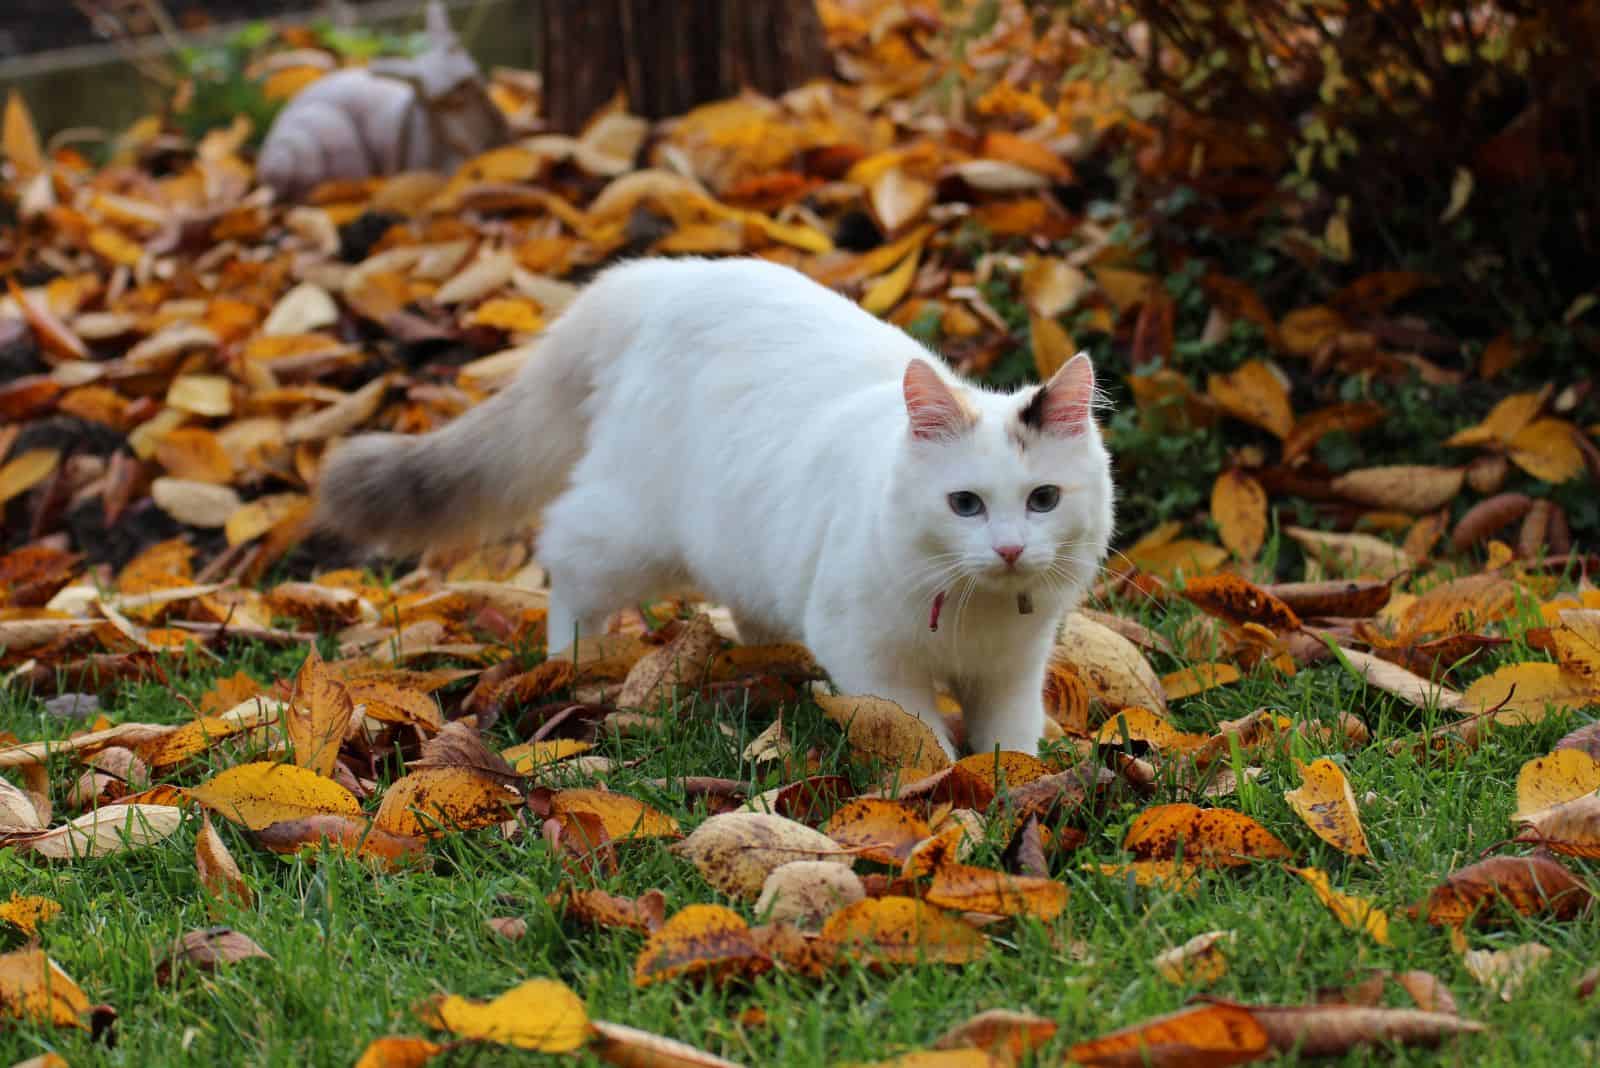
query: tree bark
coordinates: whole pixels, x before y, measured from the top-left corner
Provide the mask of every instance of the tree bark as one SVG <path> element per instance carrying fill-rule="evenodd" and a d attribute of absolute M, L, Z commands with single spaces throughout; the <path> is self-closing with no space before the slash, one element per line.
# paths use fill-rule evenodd
<path fill-rule="evenodd" d="M 553 128 L 574 133 L 621 89 L 633 113 L 653 118 L 677 115 L 702 103 L 731 96 L 747 87 L 772 96 L 832 71 L 819 16 L 811 0 L 541 0 L 545 108 Z"/>

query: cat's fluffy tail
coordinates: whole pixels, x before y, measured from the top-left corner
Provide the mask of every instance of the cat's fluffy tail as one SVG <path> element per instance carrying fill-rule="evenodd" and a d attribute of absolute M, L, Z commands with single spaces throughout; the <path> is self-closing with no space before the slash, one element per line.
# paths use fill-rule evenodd
<path fill-rule="evenodd" d="M 580 456 L 587 431 L 584 402 L 590 389 L 584 333 L 576 322 L 558 322 L 532 352 L 515 381 L 498 394 L 435 432 L 420 436 L 381 433 L 358 436 L 336 450 L 324 465 L 317 488 L 315 526 L 393 555 L 410 555 L 425 549 L 478 543 L 533 521 L 543 504 L 560 492 Z"/>

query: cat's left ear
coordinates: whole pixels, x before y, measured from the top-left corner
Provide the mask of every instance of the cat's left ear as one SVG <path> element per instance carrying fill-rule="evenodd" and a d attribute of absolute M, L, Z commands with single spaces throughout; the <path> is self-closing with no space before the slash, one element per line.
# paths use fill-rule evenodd
<path fill-rule="evenodd" d="M 1062 436 L 1074 436 L 1086 432 L 1090 426 L 1095 393 L 1095 374 L 1087 353 L 1080 352 L 1065 363 L 1031 399 L 1022 412 L 1022 423 L 1046 433 Z"/>

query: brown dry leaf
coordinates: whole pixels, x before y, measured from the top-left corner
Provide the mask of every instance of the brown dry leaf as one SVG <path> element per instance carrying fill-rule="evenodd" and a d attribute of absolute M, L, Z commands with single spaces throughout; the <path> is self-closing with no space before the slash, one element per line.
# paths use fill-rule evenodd
<path fill-rule="evenodd" d="M 213 971 L 221 964 L 229 964 L 250 958 L 272 959 L 270 955 L 250 937 L 227 926 L 218 926 L 188 932 L 173 941 L 156 967 L 156 982 L 163 985 L 169 982 L 186 967 L 193 967 L 205 971 Z"/>
<path fill-rule="evenodd" d="M 861 879 L 846 865 L 837 861 L 798 860 L 779 865 L 767 876 L 755 906 L 756 915 L 767 917 L 769 923 L 791 924 L 804 928 L 814 927 L 838 909 L 864 899 L 867 894 Z"/>
<path fill-rule="evenodd" d="M 1223 574 L 1190 579 L 1184 584 L 1183 595 L 1203 611 L 1237 624 L 1254 622 L 1278 631 L 1298 630 L 1302 623 L 1292 608 L 1270 592 L 1237 575 Z"/>
<path fill-rule="evenodd" d="M 1451 468 L 1421 465 L 1394 465 L 1353 470 L 1331 481 L 1333 491 L 1350 500 L 1373 507 L 1417 514 L 1430 512 L 1449 503 L 1460 493 L 1465 479 L 1465 468 Z"/>
<path fill-rule="evenodd" d="M 38 927 L 61 912 L 60 904 L 51 899 L 38 896 L 24 896 L 13 891 L 9 900 L 0 904 L 0 923 L 7 923 L 21 931 L 26 936 L 31 938 L 37 934 Z"/>
<path fill-rule="evenodd" d="M 551 979 L 530 979 L 488 1001 L 469 1000 L 453 994 L 436 996 L 416 1007 L 417 1014 L 426 1024 L 452 1032 L 462 1038 L 492 1042 L 511 1047 L 549 1053 L 568 1052 L 582 1047 L 589 1039 L 590 1027 L 583 1001 L 565 984 Z"/>
<path fill-rule="evenodd" d="M 1380 1043 L 1431 1046 L 1450 1036 L 1485 1031 L 1484 1025 L 1451 1014 L 1344 1004 L 1329 1004 L 1306 1006 L 1251 1006 L 1221 1001 L 1214 1003 L 1246 1009 L 1267 1033 L 1271 1049 L 1283 1054 L 1296 1053 L 1302 1058 L 1335 1056 L 1361 1046 Z"/>
<path fill-rule="evenodd" d="M 1388 603 L 1393 589 L 1388 581 L 1336 581 L 1283 583 L 1260 587 L 1266 592 L 1277 598 L 1301 617 L 1335 617 L 1358 618 L 1375 615 Z"/>
<path fill-rule="evenodd" d="M 388 787 L 373 821 L 375 828 L 404 837 L 415 838 L 499 824 L 506 819 L 521 801 L 521 794 L 498 778 L 467 766 L 423 767 L 410 772 Z"/>
<path fill-rule="evenodd" d="M 1356 674 L 1362 677 L 1367 683 L 1403 699 L 1419 708 L 1452 710 L 1471 707 L 1464 696 L 1443 685 L 1417 675 L 1399 666 L 1369 654 L 1341 648 L 1339 654 Z"/>
<path fill-rule="evenodd" d="M 6 158 L 15 169 L 19 178 L 27 179 L 45 170 L 48 164 L 30 112 L 22 95 L 13 88 L 7 95 L 0 144 Z"/>
<path fill-rule="evenodd" d="M 1153 964 L 1159 974 L 1171 984 L 1201 987 L 1211 985 L 1228 973 L 1228 961 L 1224 945 L 1234 940 L 1235 932 L 1228 930 L 1216 930 L 1198 935 L 1179 946 L 1163 951 L 1154 958 Z"/>
<path fill-rule="evenodd" d="M 947 862 L 935 868 L 932 880 L 924 892 L 924 900 L 930 904 L 962 912 L 971 912 L 1002 916 L 1032 916 L 1046 923 L 1054 919 L 1066 908 L 1069 889 L 1062 883 L 1046 877 L 1019 875 L 982 867 Z"/>
<path fill-rule="evenodd" d="M 1364 403 L 1340 404 L 1308 413 L 1298 419 L 1292 431 L 1283 442 L 1283 461 L 1288 464 L 1308 452 L 1327 434 L 1338 431 L 1354 434 L 1378 424 L 1387 416 L 1385 410 L 1376 404 Z"/>
<path fill-rule="evenodd" d="M 209 813 L 205 813 L 196 841 L 195 859 L 197 872 L 202 885 L 211 896 L 219 900 L 231 899 L 240 906 L 247 909 L 253 907 L 254 897 L 234 859 L 210 821 Z"/>
<path fill-rule="evenodd" d="M 386 1036 L 375 1039 L 367 1045 L 358 1059 L 355 1068 L 420 1068 L 440 1053 L 444 1052 L 446 1047 L 421 1038 L 408 1036 Z"/>
<path fill-rule="evenodd" d="M 259 724 L 228 720 L 218 716 L 204 716 L 182 725 L 169 733 L 138 746 L 138 752 L 151 769 L 159 770 L 175 766 L 215 746 L 226 738 L 250 729 Z"/>
<path fill-rule="evenodd" d="M 385 681 L 381 678 L 358 678 L 344 681 L 343 686 L 350 702 L 368 716 L 386 722 L 413 725 L 427 732 L 438 732 L 444 725 L 443 716 L 436 701 L 426 693 Z"/>
<path fill-rule="evenodd" d="M 1047 381 L 1078 352 L 1078 347 L 1063 327 L 1053 319 L 1034 314 L 1030 316 L 1029 336 L 1036 371 L 1042 381 Z"/>
<path fill-rule="evenodd" d="M 780 815 L 760 812 L 732 812 L 710 817 L 682 842 L 672 847 L 673 852 L 694 864 L 709 884 L 727 894 L 757 899 L 769 874 L 779 866 L 797 860 L 837 860 L 848 864 L 850 855 L 828 836 Z"/>
<path fill-rule="evenodd" d="M 732 910 L 718 905 L 699 904 L 688 906 L 672 916 L 651 935 L 636 959 L 633 984 L 640 987 L 682 976 L 704 974 L 715 983 L 734 976 L 757 974 L 770 968 L 772 962 L 760 949 L 746 921 Z"/>
<path fill-rule="evenodd" d="M 1379 944 L 1388 945 L 1388 917 L 1385 911 L 1377 908 L 1367 899 L 1333 890 L 1328 875 L 1320 869 L 1313 867 L 1299 868 L 1290 866 L 1289 870 L 1306 881 L 1324 904 L 1344 926 L 1356 930 L 1364 930 Z"/>
<path fill-rule="evenodd" d="M 1266 492 L 1256 479 L 1237 469 L 1229 469 L 1218 476 L 1213 485 L 1210 500 L 1210 514 L 1218 529 L 1220 539 L 1224 545 L 1242 560 L 1254 560 L 1264 544 L 1268 528 L 1268 500 Z"/>
<path fill-rule="evenodd" d="M 914 846 L 932 834 L 928 822 L 907 805 L 885 799 L 859 798 L 848 802 L 836 810 L 822 831 L 835 845 L 854 852 L 862 858 L 896 866 L 903 864 Z"/>
<path fill-rule="evenodd" d="M 1175 701 L 1201 693 L 1213 688 L 1239 681 L 1242 677 L 1240 670 L 1232 664 L 1212 662 L 1196 664 L 1161 677 L 1162 689 L 1168 701 Z"/>
<path fill-rule="evenodd" d="M 1354 576 L 1376 576 L 1387 578 L 1409 569 L 1412 563 L 1401 549 L 1375 536 L 1358 533 L 1325 533 L 1291 525 L 1283 530 L 1298 543 L 1307 558 L 1336 573 Z"/>
<path fill-rule="evenodd" d="M 737 1064 L 681 1042 L 628 1026 L 595 1019 L 591 1024 L 593 1033 L 587 1052 L 603 1061 L 621 1068 L 741 1068 Z"/>
<path fill-rule="evenodd" d="M 1207 1004 L 1187 1008 L 1072 1046 L 1067 1053 L 1069 1062 L 1088 1068 L 1127 1068 L 1140 1064 L 1149 1068 L 1222 1068 L 1261 1059 L 1268 1050 L 1268 1034 L 1246 1007 L 1227 1004 Z"/>
<path fill-rule="evenodd" d="M 1600 794 L 1589 794 L 1550 807 L 1514 818 L 1522 829 L 1517 840 L 1535 842 L 1556 853 L 1590 859 L 1600 859 Z"/>
<path fill-rule="evenodd" d="M 639 659 L 628 672 L 616 701 L 617 707 L 654 709 L 663 698 L 670 699 L 677 687 L 696 688 L 706 680 L 708 670 L 722 643 L 707 616 L 695 616 L 673 640 Z"/>
<path fill-rule="evenodd" d="M 853 751 L 863 758 L 876 758 L 893 768 L 904 769 L 918 777 L 949 767 L 953 763 L 930 727 L 895 703 L 878 697 L 835 694 L 813 691 L 814 699 L 827 717 L 844 728 Z"/>
<path fill-rule="evenodd" d="M 11 843 L 18 852 L 36 854 L 54 861 L 105 856 L 158 843 L 173 835 L 182 823 L 182 809 L 163 805 L 131 803 L 108 806 L 90 811 L 65 824 Z"/>
<path fill-rule="evenodd" d="M 1085 864 L 1085 870 L 1093 870 L 1106 877 L 1122 881 L 1130 881 L 1138 887 L 1160 887 L 1192 896 L 1198 890 L 1201 867 L 1186 858 L 1181 864 L 1171 860 L 1140 861 L 1124 864 Z"/>
<path fill-rule="evenodd" d="M 666 896 L 659 890 L 648 891 L 635 899 L 620 897 L 598 889 L 571 889 L 550 897 L 551 906 L 564 915 L 596 928 L 622 927 L 648 934 L 660 928 L 665 920 Z"/>
<path fill-rule="evenodd" d="M 966 964 L 981 957 L 989 944 L 980 932 L 952 915 L 918 900 L 894 895 L 860 901 L 832 914 L 820 932 L 820 940 L 835 961 L 846 957 L 871 966 L 926 963 Z"/>
<path fill-rule="evenodd" d="M 0 1019 L 63 1027 L 83 1027 L 83 1019 L 92 1008 L 88 998 L 72 979 L 39 948 L 25 948 L 0 955 Z"/>
<path fill-rule="evenodd" d="M 1067 615 L 1060 628 L 1051 660 L 1071 666 L 1088 688 L 1090 695 L 1113 710 L 1131 706 L 1148 707 L 1159 713 L 1166 712 L 1167 704 L 1161 681 L 1139 648 L 1120 634 L 1078 612 Z"/>
<path fill-rule="evenodd" d="M 1141 812 L 1129 828 L 1122 847 L 1142 860 L 1170 859 L 1182 852 L 1183 860 L 1205 866 L 1229 867 L 1247 864 L 1260 859 L 1286 859 L 1293 856 L 1289 848 L 1248 815 L 1228 809 L 1203 809 L 1189 803 L 1153 806 Z"/>
<path fill-rule="evenodd" d="M 1286 385 L 1268 364 L 1252 359 L 1229 374 L 1208 374 L 1207 393 L 1228 414 L 1266 430 L 1282 440 L 1293 430 L 1294 417 Z"/>
<path fill-rule="evenodd" d="M 681 832 L 676 820 L 646 804 L 626 795 L 593 789 L 565 789 L 557 792 L 551 799 L 551 813 L 558 816 L 570 813 L 589 813 L 600 820 L 609 838 L 616 841 L 657 837 L 677 837 Z"/>
<path fill-rule="evenodd" d="M 212 811 L 251 830 L 261 830 L 276 823 L 325 814 L 360 817 L 360 806 L 354 795 L 330 779 L 296 765 L 256 762 L 226 769 L 207 782 L 188 790 L 190 797 Z"/>
<path fill-rule="evenodd" d="M 1008 1064 L 1020 1061 L 1031 1052 L 1048 1044 L 1059 1029 L 1054 1021 L 1027 1013 L 1004 1009 L 992 1009 L 980 1013 L 949 1029 L 933 1044 L 935 1049 L 977 1048 L 990 1052 Z"/>
<path fill-rule="evenodd" d="M 34 803 L 24 791 L 13 785 L 6 779 L 0 777 L 0 832 L 43 830 L 49 821 L 40 814 Z"/>
<path fill-rule="evenodd" d="M 1535 970 L 1546 962 L 1553 953 L 1548 947 L 1536 942 L 1528 942 L 1507 949 L 1491 950 L 1470 950 L 1462 955 L 1462 964 L 1471 975 L 1503 1001 L 1511 1001 Z"/>
<path fill-rule="evenodd" d="M 1303 782 L 1299 788 L 1284 793 L 1285 799 L 1318 837 L 1349 855 L 1356 856 L 1371 856 L 1352 790 L 1341 768 L 1330 759 L 1321 758 L 1308 765 L 1295 761 Z"/>
<path fill-rule="evenodd" d="M 349 727 L 353 713 L 352 700 L 343 683 L 327 665 L 313 644 L 296 675 L 291 699 L 281 715 L 293 748 L 294 762 L 323 776 L 331 776 L 338 757 L 338 751 Z"/>
<path fill-rule="evenodd" d="M 1556 749 L 1546 756 L 1530 760 L 1522 766 L 1517 779 L 1517 807 L 1513 819 L 1524 819 L 1545 809 L 1600 791 L 1600 761 L 1582 749 Z"/>
<path fill-rule="evenodd" d="M 1470 922 L 1481 927 L 1502 918 L 1494 913 L 1505 907 L 1527 916 L 1545 916 L 1559 920 L 1574 919 L 1590 907 L 1593 897 L 1589 890 L 1566 869 L 1547 857 L 1496 856 L 1473 864 L 1450 875 L 1410 912 L 1433 926 L 1460 927 Z"/>
<path fill-rule="evenodd" d="M 276 853 L 292 854 L 327 846 L 371 862 L 379 868 L 393 871 L 426 862 L 424 838 L 398 835 L 375 826 L 364 818 L 330 814 L 319 814 L 274 823 L 254 833 L 257 843 Z"/>

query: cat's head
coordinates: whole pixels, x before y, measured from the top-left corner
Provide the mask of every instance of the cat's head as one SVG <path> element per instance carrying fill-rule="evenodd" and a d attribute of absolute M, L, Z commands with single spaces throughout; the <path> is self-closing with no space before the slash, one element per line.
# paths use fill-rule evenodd
<path fill-rule="evenodd" d="M 966 585 L 997 592 L 1084 590 L 1104 555 L 1111 531 L 1113 495 L 1107 455 L 1093 417 L 1096 396 L 1094 372 L 1087 355 L 1078 354 L 1043 385 L 1003 395 L 951 382 L 924 359 L 911 360 L 903 381 L 908 441 L 895 489 L 894 515 L 921 555 L 914 581 L 931 592 Z"/>

